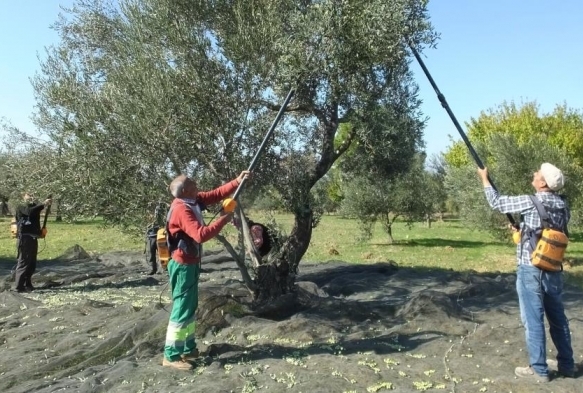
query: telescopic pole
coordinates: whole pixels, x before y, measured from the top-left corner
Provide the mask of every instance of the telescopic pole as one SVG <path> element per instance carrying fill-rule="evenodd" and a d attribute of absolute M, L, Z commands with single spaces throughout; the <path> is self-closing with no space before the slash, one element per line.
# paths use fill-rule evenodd
<path fill-rule="evenodd" d="M 409 45 L 410 49 L 417 60 L 422 69 L 437 95 L 438 98 L 441 104 L 448 114 L 455 126 L 466 145 L 475 162 L 480 169 L 484 169 L 484 165 L 460 125 L 448 104 L 444 96 L 440 91 L 416 49 L 410 44 Z M 518 227 L 513 217 L 509 212 L 506 215 L 510 223 L 515 227 Z M 497 190 L 489 175 L 488 174 L 488 179 L 492 188 L 497 191 Z"/>
<path fill-rule="evenodd" d="M 295 91 L 292 87 L 289 92 L 284 102 L 280 108 L 272 124 L 264 138 L 258 150 L 253 158 L 251 163 L 248 168 L 248 171 L 252 171 L 258 163 L 259 158 L 263 152 L 267 144 L 268 139 L 274 131 L 285 111 L 295 92 Z M 241 192 L 246 179 L 243 179 L 237 188 L 232 198 L 236 200 Z"/>

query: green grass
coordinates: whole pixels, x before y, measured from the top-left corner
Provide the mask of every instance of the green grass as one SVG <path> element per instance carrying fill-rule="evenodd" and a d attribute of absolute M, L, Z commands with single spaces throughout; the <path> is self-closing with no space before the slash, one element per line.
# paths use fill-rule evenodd
<path fill-rule="evenodd" d="M 394 243 L 390 243 L 387 235 L 379 225 L 376 226 L 371 240 L 362 243 L 356 240 L 359 234 L 356 221 L 333 217 L 327 217 L 314 232 L 313 243 L 318 245 L 308 251 L 307 258 L 316 260 L 337 259 L 364 262 L 371 261 L 375 262 L 393 260 L 403 266 L 421 266 L 439 268 L 450 268 L 463 270 L 472 269 L 484 272 L 484 260 L 490 256 L 492 263 L 487 270 L 511 270 L 513 263 L 512 246 L 476 232 L 469 231 L 455 221 L 436 223 L 432 223 L 432 227 L 428 228 L 422 223 L 415 224 L 411 229 L 404 224 L 397 222 L 393 230 Z M 334 256 L 334 250 L 339 254 Z"/>
<path fill-rule="evenodd" d="M 420 223 L 416 224 L 410 229 L 403 223 L 397 222 L 394 227 L 394 243 L 390 245 L 388 238 L 379 225 L 375 227 L 372 239 L 363 243 L 358 241 L 359 232 L 357 221 L 336 216 L 324 216 L 319 226 L 314 229 L 311 244 L 303 259 L 311 261 L 341 260 L 358 263 L 372 263 L 392 260 L 403 266 L 453 269 L 459 271 L 474 270 L 480 272 L 510 272 L 515 270 L 514 246 L 510 243 L 497 240 L 485 233 L 467 229 L 457 220 L 433 223 L 431 229 Z M 130 250 L 142 252 L 144 248 L 143 237 L 130 235 L 116 228 L 106 228 L 99 219 L 68 224 L 49 221 L 48 234 L 45 240 L 40 240 L 40 248 L 39 260 L 56 258 L 68 248 L 78 244 L 89 252 L 126 251 Z M 567 253 L 569 280 L 583 284 L 583 245 L 580 234 L 574 234 Z M 0 260 L 13 263 L 15 256 L 15 240 L 10 238 L 10 218 L 1 218 L 0 223 Z M 289 215 L 280 215 L 275 218 L 283 230 L 289 232 L 294 218 Z M 234 239 L 235 231 L 230 224 L 225 231 L 228 238 Z M 266 221 L 262 214 L 251 214 L 252 218 L 259 221 Z M 212 241 L 206 246 L 212 248 L 219 247 L 218 242 Z"/>
<path fill-rule="evenodd" d="M 48 233 L 45 239 L 39 240 L 39 260 L 56 258 L 69 248 L 77 244 L 89 252 L 98 252 L 134 250 L 143 250 L 144 243 L 139 237 L 131 236 L 116 228 L 106 228 L 100 219 L 72 223 L 56 222 L 50 220 L 47 225 Z M 15 239 L 10 239 L 10 218 L 0 218 L 0 259 L 14 259 L 16 254 Z"/>

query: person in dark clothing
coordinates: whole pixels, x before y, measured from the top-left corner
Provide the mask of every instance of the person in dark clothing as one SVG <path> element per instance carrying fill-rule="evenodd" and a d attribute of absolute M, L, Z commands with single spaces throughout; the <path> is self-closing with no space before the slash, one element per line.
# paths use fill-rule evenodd
<path fill-rule="evenodd" d="M 147 275 L 154 275 L 159 271 L 158 264 L 158 257 L 157 234 L 158 230 L 164 226 L 165 219 L 164 208 L 165 204 L 162 202 L 157 202 L 154 213 L 149 215 L 150 224 L 147 226 L 145 236 L 145 248 L 144 253 L 146 254 L 146 258 L 152 270 Z M 165 270 L 163 265 L 160 270 Z"/>
<path fill-rule="evenodd" d="M 278 239 L 276 235 L 266 226 L 260 223 L 252 222 L 254 221 L 249 220 L 249 226 L 253 241 L 254 244 L 261 257 L 265 257 L 271 250 Z"/>
<path fill-rule="evenodd" d="M 40 215 L 44 208 L 51 205 L 52 199 L 47 199 L 41 204 L 35 203 L 33 195 L 29 193 L 24 193 L 24 204 L 16 208 L 15 218 L 18 227 L 17 238 L 17 264 L 15 274 L 15 291 L 20 292 L 30 291 L 34 290 L 31 279 L 36 269 L 38 249 L 38 239 L 41 235 Z"/>
<path fill-rule="evenodd" d="M 268 227 L 263 224 L 255 222 L 247 218 L 246 219 L 247 223 L 250 231 L 253 243 L 260 256 L 264 257 L 270 252 L 274 245 L 278 240 L 276 234 L 271 231 Z M 237 218 L 233 218 L 233 224 L 236 228 L 240 230 L 241 226 L 241 221 Z"/>
<path fill-rule="evenodd" d="M 9 216 L 10 214 L 7 203 L 8 201 L 8 199 L 4 197 L 0 197 L 0 214 L 3 216 Z"/>
<path fill-rule="evenodd" d="M 146 255 L 148 262 L 151 266 L 151 270 L 147 275 L 152 275 L 156 274 L 158 270 L 157 255 L 157 233 L 160 227 L 154 224 L 147 227 L 146 234 Z"/>

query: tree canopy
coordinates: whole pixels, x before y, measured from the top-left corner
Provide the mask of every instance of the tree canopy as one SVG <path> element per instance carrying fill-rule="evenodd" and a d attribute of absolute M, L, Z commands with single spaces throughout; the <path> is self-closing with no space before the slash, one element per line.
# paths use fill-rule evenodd
<path fill-rule="evenodd" d="M 388 236 L 388 241 L 393 243 L 393 224 L 399 217 L 409 224 L 421 220 L 425 220 L 430 223 L 432 216 L 440 209 L 440 202 L 446 199 L 442 176 L 436 173 L 427 171 L 425 167 L 425 154 L 417 154 L 407 170 L 390 178 L 372 180 L 365 177 L 355 177 L 350 179 L 343 184 L 344 197 L 342 204 L 341 212 L 346 215 L 358 219 L 361 231 L 360 240 L 370 239 L 373 227 L 377 222 L 381 224 Z"/>
<path fill-rule="evenodd" d="M 488 139 L 495 134 L 506 133 L 513 135 L 518 145 L 528 144 L 534 138 L 542 138 L 552 146 L 561 149 L 579 165 L 583 167 L 583 112 L 570 108 L 565 104 L 557 105 L 551 113 L 542 113 L 539 106 L 536 102 L 532 101 L 518 105 L 513 102 L 504 102 L 496 108 L 481 112 L 478 118 L 473 118 L 466 124 L 468 138 L 474 143 L 487 143 Z M 471 158 L 462 140 L 451 145 L 445 155 L 447 163 L 455 167 L 459 167 L 470 162 Z"/>
<path fill-rule="evenodd" d="M 173 176 L 183 172 L 196 178 L 203 188 L 216 186 L 233 177 L 248 165 L 288 90 L 295 89 L 295 97 L 262 158 L 251 187 L 273 187 L 282 198 L 282 207 L 295 215 L 295 223 L 277 261 L 278 271 L 294 272 L 309 243 L 312 229 L 315 225 L 313 187 L 352 145 L 355 153 L 345 162 L 346 171 L 371 177 L 389 175 L 406 169 L 418 146 L 423 126 L 415 84 L 409 69 L 408 44 L 419 48 L 435 43 L 435 34 L 429 22 L 425 0 L 270 1 L 252 0 L 243 2 L 221 1 L 143 0 L 79 0 L 53 25 L 61 40 L 41 60 L 41 72 L 32 79 L 37 99 L 36 125 L 47 135 L 54 165 L 49 187 L 60 197 L 71 214 L 94 212 L 117 224 L 137 225 L 143 222 L 155 200 L 168 200 L 167 185 Z M 334 144 L 338 126 L 346 122 L 351 124 L 341 144 Z"/>
<path fill-rule="evenodd" d="M 533 176 L 543 162 L 551 162 L 563 171 L 567 180 L 564 188 L 560 193 L 566 195 L 572 211 L 571 229 L 580 229 L 582 224 L 581 217 L 583 174 L 582 168 L 573 162 L 565 150 L 554 146 L 546 138 L 539 136 L 519 141 L 516 135 L 509 133 L 496 133 L 488 137 L 484 143 L 480 142 L 476 144 L 476 149 L 481 157 L 487 157 L 485 164 L 488 168 L 492 179 L 501 194 L 510 195 L 532 194 L 534 190 L 531 184 Z M 448 165 L 445 182 L 448 192 L 457 205 L 461 216 L 470 228 L 487 230 L 499 238 L 508 238 L 507 219 L 505 215 L 494 211 L 488 206 L 483 189 L 476 173 L 476 166 L 473 162 L 462 166 Z M 519 223 L 519 216 L 514 219 Z"/>
<path fill-rule="evenodd" d="M 562 169 L 567 179 L 566 187 L 562 192 L 567 195 L 573 213 L 571 226 L 576 228 L 581 226 L 580 208 L 583 203 L 581 196 L 583 139 L 583 112 L 568 107 L 566 104 L 557 105 L 551 113 L 542 113 L 537 102 L 527 102 L 520 105 L 505 102 L 496 108 L 483 111 L 477 119 L 473 118 L 466 124 L 468 136 L 484 163 L 490 170 L 492 179 L 501 193 L 507 195 L 529 194 L 533 192 L 531 184 L 533 174 L 543 162 L 550 162 Z M 476 178 L 476 167 L 464 143 L 460 141 L 452 144 L 444 155 L 447 174 L 446 182 L 451 200 L 457 206 L 462 217 L 470 227 L 485 229 L 500 237 L 507 237 L 508 233 L 505 227 L 507 220 L 504 215 L 492 211 L 487 205 L 479 181 L 467 181 Z"/>

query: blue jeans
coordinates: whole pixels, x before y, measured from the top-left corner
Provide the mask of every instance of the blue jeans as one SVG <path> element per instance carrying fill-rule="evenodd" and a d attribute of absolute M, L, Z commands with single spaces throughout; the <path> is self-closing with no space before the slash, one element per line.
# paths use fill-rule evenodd
<path fill-rule="evenodd" d="M 545 271 L 531 265 L 519 265 L 517 272 L 517 289 L 522 322 L 525 328 L 526 342 L 531 366 L 536 373 L 542 376 L 548 376 L 548 368 L 546 360 L 546 342 L 544 320 L 545 313 L 548 321 L 551 338 L 558 352 L 557 357 L 559 370 L 569 371 L 574 369 L 573 351 L 571 344 L 571 338 L 568 321 L 566 317 L 562 300 L 564 277 L 562 272 L 551 272 Z"/>

